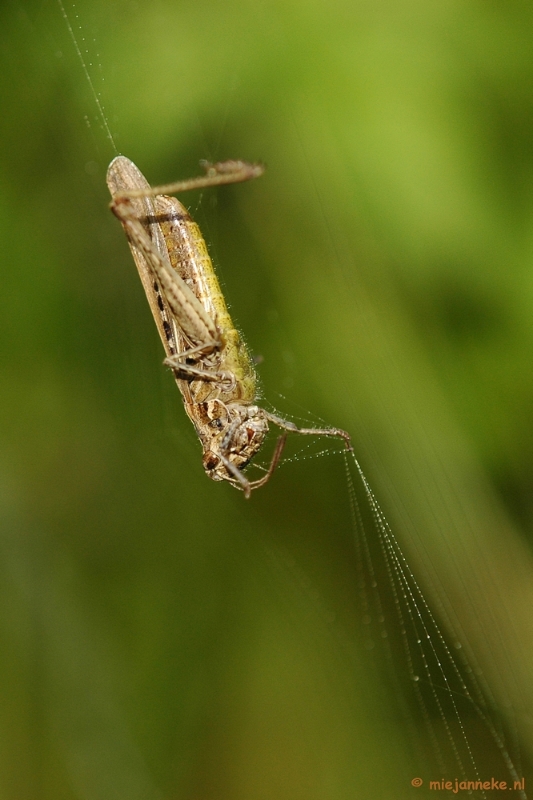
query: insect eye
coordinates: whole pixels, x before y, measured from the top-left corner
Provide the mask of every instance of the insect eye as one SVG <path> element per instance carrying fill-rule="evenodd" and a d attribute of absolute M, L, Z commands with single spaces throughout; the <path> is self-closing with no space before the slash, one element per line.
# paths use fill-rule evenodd
<path fill-rule="evenodd" d="M 210 423 L 211 426 L 219 429 L 219 430 L 223 428 L 223 424 L 221 419 L 217 418 L 213 419 Z"/>
<path fill-rule="evenodd" d="M 204 467 L 206 471 L 210 471 L 214 469 L 219 463 L 220 459 L 212 452 L 210 451 L 205 454 L 203 462 L 204 463 Z"/>

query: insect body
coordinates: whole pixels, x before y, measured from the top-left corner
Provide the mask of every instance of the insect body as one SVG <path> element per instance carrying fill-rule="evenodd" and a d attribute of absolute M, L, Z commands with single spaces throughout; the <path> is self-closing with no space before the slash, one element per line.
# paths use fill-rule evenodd
<path fill-rule="evenodd" d="M 287 432 L 342 437 L 350 450 L 350 436 L 345 432 L 335 428 L 315 429 L 300 428 L 256 405 L 256 376 L 251 358 L 230 317 L 202 235 L 185 208 L 178 200 L 162 193 L 247 180 L 262 174 L 262 166 L 233 161 L 207 167 L 206 175 L 168 186 L 152 188 L 138 169 L 129 159 L 119 156 L 110 163 L 106 179 L 112 196 L 111 208 L 123 225 L 167 356 L 164 363 L 172 369 L 183 398 L 185 409 L 195 428 L 203 447 L 203 463 L 208 476 L 214 480 L 227 480 L 239 488 L 249 497 L 252 490 L 266 483 L 279 462 Z M 260 448 L 268 431 L 270 421 L 282 429 L 268 471 L 259 480 L 249 481 L 242 471 Z"/>

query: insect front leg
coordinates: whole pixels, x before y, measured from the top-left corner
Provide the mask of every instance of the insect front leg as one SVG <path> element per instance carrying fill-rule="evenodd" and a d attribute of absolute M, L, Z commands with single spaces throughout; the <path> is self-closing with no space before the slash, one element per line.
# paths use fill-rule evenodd
<path fill-rule="evenodd" d="M 293 423 L 269 412 L 265 412 L 267 419 L 272 422 L 280 428 L 287 431 L 307 435 L 323 436 L 334 437 L 343 439 L 348 452 L 353 452 L 353 448 L 350 435 L 346 431 L 336 428 L 305 428 L 299 427 Z"/>
<path fill-rule="evenodd" d="M 268 470 L 263 477 L 249 483 L 249 491 L 259 488 L 268 482 L 279 463 L 286 442 L 287 434 L 283 433 L 278 439 L 276 445 Z M 250 494 L 245 493 L 245 497 L 249 498 Z"/>
<path fill-rule="evenodd" d="M 278 438 L 276 445 L 268 470 L 262 478 L 250 482 L 246 477 L 228 458 L 229 450 L 225 456 L 222 452 L 218 455 L 231 478 L 225 478 L 243 491 L 246 498 L 249 499 L 251 495 L 251 491 L 264 485 L 268 482 L 279 463 L 286 442 L 287 434 L 285 433 Z"/>

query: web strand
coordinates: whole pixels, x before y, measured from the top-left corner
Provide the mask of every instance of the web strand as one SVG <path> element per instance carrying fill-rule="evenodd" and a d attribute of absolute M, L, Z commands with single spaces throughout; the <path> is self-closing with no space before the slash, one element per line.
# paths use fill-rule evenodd
<path fill-rule="evenodd" d="M 73 28 L 68 16 L 62 0 L 57 0 L 75 49 L 79 59 L 98 111 L 105 132 L 107 137 L 111 143 L 115 153 L 118 152 L 114 139 L 108 124 L 106 115 L 99 95 L 96 90 L 88 69 L 87 64 L 80 47 Z"/>

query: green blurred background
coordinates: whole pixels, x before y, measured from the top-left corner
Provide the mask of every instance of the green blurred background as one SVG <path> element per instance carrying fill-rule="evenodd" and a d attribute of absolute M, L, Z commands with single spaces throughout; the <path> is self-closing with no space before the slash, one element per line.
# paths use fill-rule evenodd
<path fill-rule="evenodd" d="M 378 659 L 370 666 L 361 653 L 358 568 L 343 456 L 290 461 L 248 502 L 231 487 L 206 480 L 193 430 L 185 417 L 120 226 L 109 212 L 104 172 L 117 151 L 133 159 L 153 184 L 194 175 L 200 158 L 263 160 L 269 168 L 262 180 L 189 199 L 205 232 L 237 323 L 263 362 L 259 367 L 265 400 L 283 414 L 315 424 L 321 419 L 351 431 L 358 456 L 429 600 L 441 614 L 451 616 L 516 731 L 526 760 L 533 748 L 532 631 L 533 337 L 533 11 L 527 2 L 310 0 L 201 2 L 80 0 L 66 9 L 117 148 L 109 140 L 59 6 L 54 0 L 16 1 L 1 5 L 0 142 L 2 252 L 0 414 L 1 601 L 0 606 L 0 794 L 2 800 L 305 799 L 428 797 L 427 788 L 411 789 L 411 777 L 436 778 L 408 742 L 424 736 L 399 709 Z M 290 442 L 288 455 L 308 455 L 325 447 L 300 440 Z M 401 650 L 393 653 L 396 672 L 407 672 Z"/>

